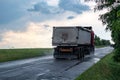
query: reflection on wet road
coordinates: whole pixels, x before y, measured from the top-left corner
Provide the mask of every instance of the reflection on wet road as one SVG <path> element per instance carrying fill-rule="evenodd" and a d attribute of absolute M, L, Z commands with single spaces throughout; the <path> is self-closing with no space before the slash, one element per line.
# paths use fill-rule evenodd
<path fill-rule="evenodd" d="M 39 58 L 26 59 L 22 60 L 8 62 L 2 63 L 0 63 L 0 80 L 74 80 L 78 75 L 82 73 L 87 69 L 97 62 L 98 61 L 103 57 L 109 53 L 114 49 L 110 47 L 107 47 L 103 48 L 95 49 L 95 54 L 90 56 L 87 56 L 83 61 L 75 60 L 54 60 L 54 58 L 53 58 L 51 54 L 51 56 L 47 56 Z"/>

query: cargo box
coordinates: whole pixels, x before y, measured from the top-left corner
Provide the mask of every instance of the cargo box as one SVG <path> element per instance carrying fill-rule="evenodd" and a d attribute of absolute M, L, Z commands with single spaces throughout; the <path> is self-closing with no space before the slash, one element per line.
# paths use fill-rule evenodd
<path fill-rule="evenodd" d="M 77 27 L 73 26 L 75 27 L 54 27 L 53 30 L 52 45 L 55 46 L 72 46 L 83 45 L 87 45 L 91 44 L 91 31 L 88 29 L 81 27 Z"/>

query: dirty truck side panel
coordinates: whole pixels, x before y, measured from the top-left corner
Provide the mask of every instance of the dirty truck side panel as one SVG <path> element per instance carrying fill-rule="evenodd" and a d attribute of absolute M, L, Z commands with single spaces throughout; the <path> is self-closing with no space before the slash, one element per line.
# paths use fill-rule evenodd
<path fill-rule="evenodd" d="M 78 44 L 84 44 L 82 45 L 87 44 L 89 44 L 87 45 L 91 44 L 91 33 L 87 31 L 79 29 L 78 38 Z"/>

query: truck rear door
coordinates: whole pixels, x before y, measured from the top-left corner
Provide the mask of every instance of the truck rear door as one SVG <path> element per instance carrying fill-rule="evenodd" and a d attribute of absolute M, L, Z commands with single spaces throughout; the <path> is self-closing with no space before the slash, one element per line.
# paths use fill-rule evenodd
<path fill-rule="evenodd" d="M 77 45 L 78 29 L 75 27 L 55 27 L 53 30 L 53 37 L 52 42 L 53 46 L 68 46 L 66 45 L 70 46 Z"/>

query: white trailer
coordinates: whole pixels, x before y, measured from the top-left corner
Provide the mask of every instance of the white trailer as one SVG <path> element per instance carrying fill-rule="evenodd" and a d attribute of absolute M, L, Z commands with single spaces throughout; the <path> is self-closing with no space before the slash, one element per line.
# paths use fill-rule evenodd
<path fill-rule="evenodd" d="M 80 44 L 87 44 L 85 45 L 90 44 L 91 44 L 91 31 L 85 28 L 81 27 L 54 27 L 53 30 L 53 34 L 52 45 L 55 46 L 76 46 Z"/>
<path fill-rule="evenodd" d="M 62 55 L 66 54 L 64 55 L 74 56 L 73 55 L 76 56 L 79 58 L 80 58 L 82 53 L 84 52 L 80 53 L 82 51 L 83 51 L 87 54 L 91 53 L 90 52 L 90 50 L 94 50 L 91 48 L 94 48 L 93 39 L 94 41 L 94 34 L 92 34 L 93 32 L 91 28 L 92 27 L 79 27 L 74 26 L 70 27 L 54 27 L 53 30 L 52 44 L 53 46 L 57 46 L 54 50 L 54 57 L 57 58 L 61 58 L 62 56 Z M 70 54 L 74 54 L 72 55 L 68 55 Z M 75 50 L 76 48 L 77 50 L 77 51 Z"/>

